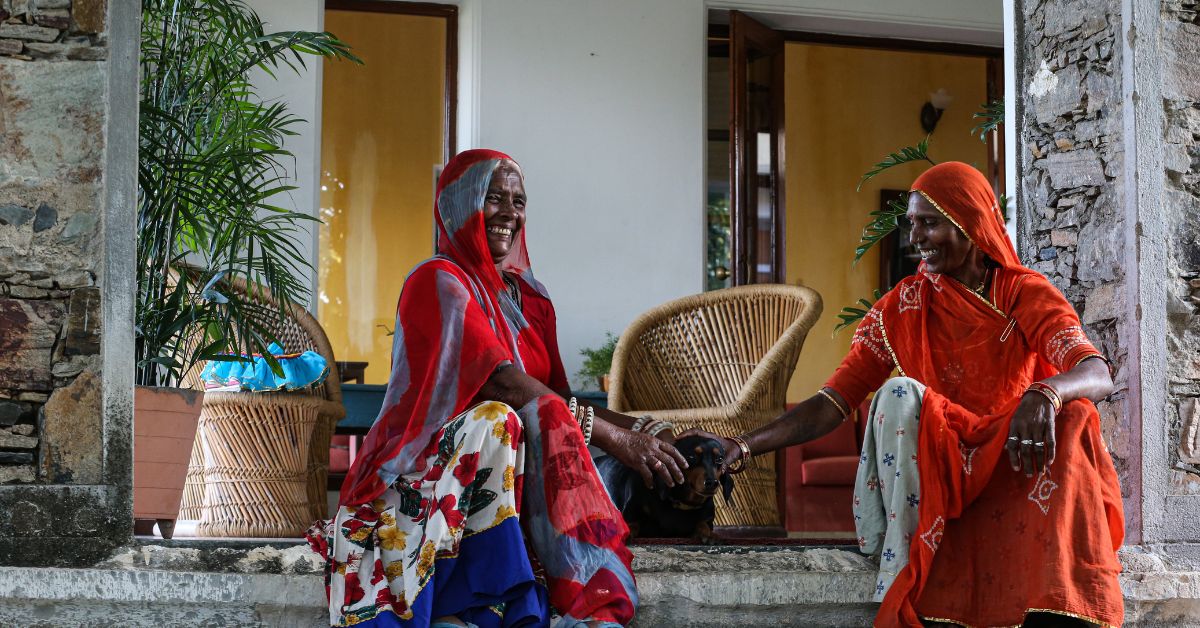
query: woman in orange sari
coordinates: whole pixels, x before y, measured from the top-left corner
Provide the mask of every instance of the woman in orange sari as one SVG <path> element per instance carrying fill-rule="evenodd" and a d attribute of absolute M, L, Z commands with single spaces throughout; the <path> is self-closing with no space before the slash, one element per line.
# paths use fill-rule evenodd
<path fill-rule="evenodd" d="M 816 439 L 844 420 L 874 390 L 853 504 L 860 548 L 880 557 L 877 626 L 1120 625 L 1124 614 L 1116 554 L 1124 535 L 1118 479 L 1102 438 L 1095 403 L 1114 389 L 1106 361 L 1087 339 L 1074 310 L 1045 277 L 1021 265 L 1005 231 L 996 199 L 985 177 L 965 163 L 944 163 L 927 170 L 912 186 L 907 215 L 912 224 L 911 242 L 923 256 L 920 268 L 877 302 L 857 328 L 849 355 L 818 393 L 764 427 L 726 440 L 727 459 L 735 470 L 749 456 Z"/>

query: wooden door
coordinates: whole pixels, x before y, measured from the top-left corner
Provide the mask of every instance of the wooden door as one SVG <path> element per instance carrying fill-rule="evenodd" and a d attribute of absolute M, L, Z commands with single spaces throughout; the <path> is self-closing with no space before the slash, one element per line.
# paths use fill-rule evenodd
<path fill-rule="evenodd" d="M 731 109 L 730 134 L 732 277 L 734 285 L 783 282 L 784 275 L 784 143 L 783 86 L 784 40 L 780 34 L 740 12 L 730 11 L 730 47 Z"/>

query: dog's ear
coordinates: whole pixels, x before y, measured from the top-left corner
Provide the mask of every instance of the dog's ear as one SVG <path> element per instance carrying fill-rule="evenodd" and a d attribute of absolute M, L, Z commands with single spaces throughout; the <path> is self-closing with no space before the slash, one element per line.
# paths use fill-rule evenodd
<path fill-rule="evenodd" d="M 726 504 L 732 506 L 733 504 L 732 496 L 734 484 L 731 474 L 725 473 L 720 476 L 719 481 L 721 485 L 723 498 Z"/>

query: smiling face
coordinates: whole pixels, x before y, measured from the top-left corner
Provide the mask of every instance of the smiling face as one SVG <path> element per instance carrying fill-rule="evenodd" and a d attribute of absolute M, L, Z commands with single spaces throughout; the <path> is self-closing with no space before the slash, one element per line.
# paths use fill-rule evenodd
<path fill-rule="evenodd" d="M 912 226 L 910 234 L 910 243 L 917 249 L 929 272 L 933 273 L 948 274 L 966 283 L 965 278 L 975 274 L 975 267 L 979 260 L 976 248 L 958 228 L 919 192 L 911 192 L 906 215 Z"/>
<path fill-rule="evenodd" d="M 483 212 L 487 241 L 493 262 L 499 264 L 509 255 L 518 236 L 525 223 L 525 213 L 526 199 L 522 175 L 518 166 L 513 161 L 503 160 L 494 171 L 484 199 Z"/>

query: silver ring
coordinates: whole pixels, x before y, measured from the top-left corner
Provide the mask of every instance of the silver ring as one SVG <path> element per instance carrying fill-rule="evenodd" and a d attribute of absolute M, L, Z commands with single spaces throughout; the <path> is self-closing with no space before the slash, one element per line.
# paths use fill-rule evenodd
<path fill-rule="evenodd" d="M 1006 440 L 1011 441 L 1018 441 L 1020 437 L 1016 436 L 1011 436 Z"/>
<path fill-rule="evenodd" d="M 1032 446 L 1039 448 L 1044 448 L 1045 446 L 1045 442 L 1036 442 L 1032 444 L 1034 445 Z"/>
<path fill-rule="evenodd" d="M 1034 442 L 1030 439 L 1025 439 L 1027 440 L 1021 440 L 1020 443 L 1022 446 L 1026 446 L 1034 444 L 1032 443 Z"/>

